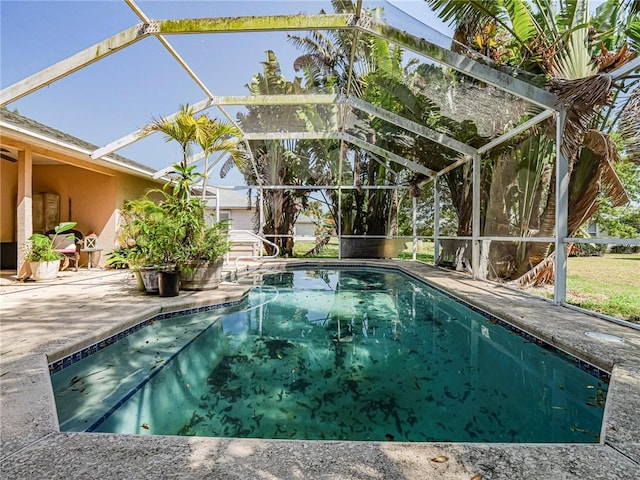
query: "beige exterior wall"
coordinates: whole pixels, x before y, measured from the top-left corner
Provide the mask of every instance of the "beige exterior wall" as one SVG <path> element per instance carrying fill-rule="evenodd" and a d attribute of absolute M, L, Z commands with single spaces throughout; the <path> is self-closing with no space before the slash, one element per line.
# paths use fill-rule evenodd
<path fill-rule="evenodd" d="M 131 175 L 127 175 L 122 173 L 117 173 L 115 177 L 117 187 L 115 193 L 115 199 L 114 208 L 112 208 L 109 220 L 110 227 L 109 231 L 109 235 L 105 235 L 104 240 L 99 242 L 102 247 L 109 251 L 119 247 L 117 243 L 117 233 L 120 222 L 120 211 L 126 201 L 135 199 L 140 197 L 148 190 L 152 188 L 159 188 L 161 183 L 147 179 Z"/>
<path fill-rule="evenodd" d="M 76 229 L 86 233 L 91 230 L 100 235 L 105 228 L 115 205 L 115 195 L 116 187 L 114 177 L 81 169 L 74 166 L 58 165 L 33 167 L 33 193 L 53 192 L 60 196 L 60 221 L 77 221 Z"/>
<path fill-rule="evenodd" d="M 50 192 L 59 195 L 59 217 L 61 222 L 68 221 L 78 222 L 75 228 L 86 236 L 91 230 L 98 235 L 97 247 L 103 250 L 98 263 L 103 267 L 107 254 L 114 249 L 120 209 L 125 201 L 142 196 L 148 189 L 160 187 L 162 182 L 131 173 L 121 171 L 93 163 L 85 157 L 78 158 L 73 155 L 44 148 L 40 145 L 35 145 L 32 150 L 53 161 L 34 162 L 32 167 L 29 159 L 29 169 L 24 172 L 27 183 L 25 191 L 21 195 L 19 187 L 20 164 L 26 164 L 27 153 L 30 159 L 31 146 L 24 139 L 16 140 L 3 137 L 0 143 L 18 149 L 20 159 L 16 162 L 0 161 L 0 241 L 15 243 L 18 248 L 18 267 L 23 259 L 25 242 L 31 232 L 31 206 L 32 194 Z M 17 204 L 19 195 L 24 196 L 24 210 L 21 215 L 21 206 Z M 87 265 L 87 254 L 81 253 L 80 265 Z M 18 224 L 20 218 L 29 222 L 29 226 Z"/>
<path fill-rule="evenodd" d="M 254 221 L 255 209 L 250 210 L 244 209 L 233 209 L 231 210 L 223 210 L 230 213 L 231 224 L 230 229 L 237 230 L 242 230 L 255 231 L 254 226 Z"/>
<path fill-rule="evenodd" d="M 16 242 L 16 221 L 18 186 L 18 164 L 4 160 L 0 160 L 0 167 L 0 242 Z"/>

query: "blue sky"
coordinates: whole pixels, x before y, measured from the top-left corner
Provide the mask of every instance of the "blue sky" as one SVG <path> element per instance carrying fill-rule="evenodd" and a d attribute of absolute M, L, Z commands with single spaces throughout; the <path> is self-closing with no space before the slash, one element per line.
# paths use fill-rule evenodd
<path fill-rule="evenodd" d="M 139 128 L 155 117 L 172 113 L 182 104 L 200 101 L 206 96 L 154 38 L 147 38 L 9 105 L 24 115 L 100 146 L 104 145 Z M 3 88 L 139 22 L 138 18 L 125 2 L 117 0 L 48 1 L 2 0 L 0 4 L 1 37 L 0 66 L 0 82 Z M 233 34 L 173 36 L 167 38 L 215 95 L 245 95 L 252 75 L 261 71 L 267 48 L 276 51 L 286 78 L 293 79 L 292 61 L 299 53 L 287 43 L 284 32 L 244 35 Z M 316 13 L 322 8 L 331 12 L 330 1 L 255 0 L 251 1 L 154 1 L 138 0 L 137 4 L 151 18 L 174 18 L 273 14 Z M 174 144 L 167 145 L 159 135 L 154 135 L 117 152 L 139 162 L 160 170 L 180 158 Z M 387 5 L 389 23 L 447 44 L 447 37 L 428 30 L 412 18 L 402 13 L 402 8 L 408 9 L 414 16 L 441 26 L 421 0 L 395 0 L 396 9 Z M 215 172 L 210 184 L 242 184 L 241 176 L 237 173 L 222 181 Z M 210 116 L 221 116 L 217 109 L 209 109 Z M 228 109 L 234 117 L 236 110 Z"/>
<path fill-rule="evenodd" d="M 206 96 L 178 65 L 155 38 L 147 38 L 9 105 L 24 115 L 100 146 L 107 144 L 148 123 L 152 118 L 173 113 L 181 104 L 198 102 Z M 34 1 L 28 0 L 0 0 L 0 83 L 3 88 L 139 22 L 133 11 L 121 0 Z M 246 85 L 254 74 L 261 71 L 266 49 L 275 50 L 287 79 L 293 79 L 292 61 L 299 53 L 287 41 L 283 32 L 244 35 L 232 34 L 169 36 L 168 40 L 215 95 L 247 95 Z M 218 1 L 137 0 L 137 4 L 151 19 L 274 14 L 316 13 L 322 8 L 331 12 L 330 2 L 317 0 L 297 1 L 286 0 Z M 385 9 L 388 23 L 448 47 L 448 29 L 437 20 L 422 0 L 394 0 Z M 127 157 L 157 169 L 163 168 L 180 158 L 174 144 L 167 145 L 159 135 L 154 135 L 117 152 Z M 215 172 L 210 184 L 241 184 L 241 176 L 236 173 L 222 181 Z M 209 109 L 210 116 L 220 117 L 219 110 Z M 228 109 L 234 117 L 237 110 Z M 421 21 L 436 28 L 427 28 Z M 365 2 L 365 6 L 376 2 Z"/>

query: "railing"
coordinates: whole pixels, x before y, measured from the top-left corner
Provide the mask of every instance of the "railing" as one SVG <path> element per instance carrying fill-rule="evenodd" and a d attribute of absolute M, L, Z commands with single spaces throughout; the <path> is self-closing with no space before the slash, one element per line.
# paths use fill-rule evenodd
<path fill-rule="evenodd" d="M 266 256 L 262 254 L 262 246 L 260 246 L 259 253 L 258 255 L 250 255 L 239 256 L 235 258 L 235 269 L 237 273 L 238 268 L 238 264 L 239 260 L 249 260 L 258 258 L 263 259 L 267 259 L 276 258 L 279 256 L 280 252 L 278 245 L 262 237 L 251 231 L 247 230 L 229 230 L 229 236 L 230 240 L 233 244 L 234 239 L 234 235 L 250 236 L 260 242 L 266 243 L 270 245 L 275 248 L 275 254 Z"/>

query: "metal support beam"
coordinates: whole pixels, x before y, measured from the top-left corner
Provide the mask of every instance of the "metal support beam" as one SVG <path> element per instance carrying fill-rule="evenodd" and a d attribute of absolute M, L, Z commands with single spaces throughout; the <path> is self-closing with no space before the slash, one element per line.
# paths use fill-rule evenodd
<path fill-rule="evenodd" d="M 5 88 L 0 91 L 0 106 L 4 106 L 81 69 L 138 41 L 149 35 L 149 25 L 137 24 L 73 55 Z"/>
<path fill-rule="evenodd" d="M 186 161 L 187 165 L 192 164 L 206 157 L 205 152 L 199 152 L 199 153 L 189 156 Z M 153 174 L 153 178 L 156 179 L 163 177 L 174 170 L 173 165 L 171 165 L 161 170 L 158 171 Z M 226 156 L 228 153 L 223 151 L 214 161 L 208 164 L 207 169 L 209 171 L 216 165 L 220 162 L 220 160 Z"/>
<path fill-rule="evenodd" d="M 173 165 L 170 165 L 161 170 L 158 171 L 153 174 L 153 178 L 156 179 L 163 177 L 174 170 Z M 203 151 L 198 153 L 187 158 L 186 162 L 188 166 L 189 165 L 198 161 L 206 157 Z"/>
<path fill-rule="evenodd" d="M 421 136 L 436 143 L 440 144 L 457 152 L 467 155 L 473 155 L 477 149 L 446 135 L 429 128 L 381 108 L 354 97 L 348 97 L 345 102 L 349 105 L 357 109 L 378 117 L 390 123 Z"/>
<path fill-rule="evenodd" d="M 345 88 L 346 95 L 351 95 L 353 83 L 353 75 L 355 59 L 357 54 L 359 41 L 359 30 L 354 30 L 352 39 L 351 40 L 351 51 L 349 57 L 349 61 L 347 75 L 346 90 Z M 360 18 L 362 11 L 362 0 L 357 0 L 354 15 L 355 19 Z M 340 126 L 340 132 L 344 132 L 345 126 L 346 125 L 344 121 L 347 116 L 343 116 L 343 121 Z"/>
<path fill-rule="evenodd" d="M 640 69 L 640 56 L 637 56 L 636 58 L 628 62 L 622 66 L 610 73 L 610 75 L 613 81 L 617 80 L 622 77 L 636 70 Z"/>
<path fill-rule="evenodd" d="M 212 97 L 212 94 L 206 86 L 196 74 L 162 35 L 156 35 L 156 37 L 165 48 L 194 81 L 205 93 L 208 97 Z M 146 15 L 137 5 L 134 0 L 125 0 L 125 1 L 138 17 L 146 24 L 150 24 L 151 20 Z"/>
<path fill-rule="evenodd" d="M 565 240 L 568 236 L 568 210 L 569 182 L 570 178 L 567 159 L 562 152 L 562 144 L 565 121 L 566 121 L 566 110 L 562 110 L 557 114 L 556 121 L 556 203 L 555 220 L 556 224 L 555 241 L 554 290 L 554 304 L 561 304 L 566 301 L 567 251 Z"/>
<path fill-rule="evenodd" d="M 582 237 L 580 238 L 573 237 L 565 239 L 566 243 L 587 243 L 613 245 L 611 244 L 620 245 L 627 245 L 640 246 L 640 238 L 620 238 L 616 237 L 596 238 L 586 238 Z"/>
<path fill-rule="evenodd" d="M 216 106 L 233 105 L 293 105 L 316 104 L 332 104 L 336 102 L 337 96 L 333 95 L 317 94 L 319 95 L 286 95 L 234 96 L 214 96 L 210 98 L 206 98 L 192 105 L 191 106 L 195 114 Z M 146 133 L 147 125 L 106 145 L 94 151 L 91 156 L 95 159 L 114 152 L 140 140 L 148 135 Z M 165 118 L 171 120 L 180 112 L 174 112 Z"/>
<path fill-rule="evenodd" d="M 412 196 L 412 226 L 413 242 L 413 246 L 412 259 L 415 261 L 417 258 L 417 249 L 418 245 L 417 230 L 417 197 Z"/>
<path fill-rule="evenodd" d="M 389 152 L 380 147 L 376 146 L 349 134 L 343 133 L 339 137 L 347 142 L 357 146 L 363 149 L 380 156 L 386 159 L 402 165 L 415 172 L 421 173 L 429 177 L 433 177 L 436 176 L 436 172 L 410 160 L 404 158 L 391 152 Z"/>
<path fill-rule="evenodd" d="M 297 139 L 341 139 L 340 135 L 336 132 L 310 132 L 267 132 L 245 133 L 244 138 L 247 140 L 274 140 Z"/>
<path fill-rule="evenodd" d="M 480 196 L 481 162 L 481 157 L 478 153 L 473 156 L 472 173 L 472 262 L 473 278 L 477 280 L 477 279 L 481 278 L 480 271 L 480 244 L 479 240 L 480 232 Z"/>
<path fill-rule="evenodd" d="M 209 99 L 211 105 L 249 105 L 254 106 L 291 105 L 316 105 L 320 104 L 329 105 L 338 103 L 338 96 L 334 94 L 283 94 L 281 95 L 257 95 L 235 96 L 214 96 Z"/>
<path fill-rule="evenodd" d="M 437 177 L 443 176 L 443 175 L 452 170 L 460 166 L 469 162 L 472 158 L 472 156 L 466 156 L 459 159 L 441 170 L 437 172 Z"/>
<path fill-rule="evenodd" d="M 154 31 L 154 32 L 161 44 L 165 47 L 178 63 L 205 93 L 209 99 L 213 98 L 213 94 L 190 67 L 170 44 L 161 33 Z M 153 23 L 154 25 L 159 25 L 159 22 L 152 22 L 136 4 L 134 0 L 125 0 L 132 10 L 147 24 Z M 241 127 L 226 110 L 223 106 L 218 106 L 219 110 L 225 118 L 241 132 L 243 132 Z M 247 140 L 243 140 L 257 177 L 260 182 L 250 144 Z M 205 166 L 205 183 L 207 172 Z"/>
<path fill-rule="evenodd" d="M 527 130 L 535 125 L 552 116 L 555 112 L 552 110 L 545 110 L 527 121 L 481 147 L 477 151 L 478 154 L 482 154 L 501 144 L 519 134 Z"/>
<path fill-rule="evenodd" d="M 439 255 L 440 247 L 440 199 L 439 178 L 435 178 L 433 183 L 434 211 L 434 265 L 437 265 Z"/>
<path fill-rule="evenodd" d="M 431 59 L 441 64 L 446 65 L 457 71 L 503 90 L 546 109 L 557 109 L 557 97 L 549 92 L 517 78 L 482 64 L 468 57 L 459 54 L 428 41 L 386 24 L 378 23 L 370 19 L 362 19 L 356 26 L 368 33 L 382 38 L 413 52 Z"/>
<path fill-rule="evenodd" d="M 342 189 L 340 185 L 337 192 L 338 198 L 338 204 L 337 213 L 338 219 L 337 224 L 338 248 L 338 258 L 342 260 L 342 247 L 341 243 L 342 235 Z"/>
<path fill-rule="evenodd" d="M 261 186 L 259 186 L 259 228 L 258 233 L 260 237 L 261 237 L 265 236 L 263 234 L 264 230 L 263 229 L 265 217 L 264 214 L 264 192 Z M 261 248 L 262 250 L 262 245 Z"/>
<path fill-rule="evenodd" d="M 155 34 L 169 35 L 174 34 L 223 33 L 280 31 L 329 30 L 352 28 L 351 21 L 352 16 L 348 14 L 324 14 L 320 15 L 294 15 L 260 16 L 226 17 L 185 19 L 175 19 L 157 20 L 157 30 Z"/>
<path fill-rule="evenodd" d="M 105 146 L 95 150 L 91 155 L 91 159 L 97 159 L 122 148 L 123 148 L 144 138 L 154 132 L 149 132 L 148 125 L 112 142 Z M 193 109 L 193 114 L 206 110 L 212 106 L 211 99 L 207 98 L 189 106 Z M 169 121 L 173 120 L 181 111 L 177 111 L 165 117 Z"/>

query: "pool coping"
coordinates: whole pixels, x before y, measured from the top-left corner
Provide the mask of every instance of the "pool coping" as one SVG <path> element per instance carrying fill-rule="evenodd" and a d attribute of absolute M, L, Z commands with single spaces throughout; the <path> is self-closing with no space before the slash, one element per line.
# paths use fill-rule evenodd
<path fill-rule="evenodd" d="M 451 272 L 443 272 L 420 262 L 400 261 L 358 261 L 357 265 L 391 267 L 420 278 L 455 296 L 464 295 L 466 301 L 612 373 L 601 445 L 545 444 L 423 444 L 221 439 L 198 439 L 179 437 L 153 437 L 88 433 L 66 434 L 58 431 L 45 353 L 52 359 L 59 358 L 105 336 L 159 313 L 212 303 L 206 294 L 181 295 L 168 300 L 129 293 L 130 306 L 110 304 L 109 308 L 127 311 L 125 319 L 113 320 L 100 309 L 102 326 L 83 325 L 84 337 L 59 334 L 54 340 L 32 341 L 33 345 L 7 353 L 3 342 L 1 383 L 2 389 L 2 469 L 14 478 L 68 478 L 83 470 L 107 478 L 137 477 L 153 464 L 156 472 L 171 472 L 176 463 L 183 466 L 192 478 L 210 478 L 213 471 L 223 478 L 257 478 L 261 475 L 279 478 L 304 478 L 305 472 L 318 472 L 318 478 L 372 478 L 384 472 L 388 478 L 471 478 L 475 473 L 487 478 L 631 478 L 640 471 L 640 421 L 635 413 L 640 410 L 640 334 L 624 327 L 527 296 L 525 304 L 518 304 L 524 295 L 488 282 L 478 282 Z M 626 345 L 613 347 L 582 335 L 585 327 L 592 331 L 610 331 L 630 339 Z M 314 261 L 276 261 L 257 263 L 245 269 L 266 267 L 275 268 L 293 265 L 340 264 L 334 260 Z M 29 296 L 11 295 L 11 301 L 2 301 L 2 314 L 20 312 L 30 301 Z M 241 293 L 230 284 L 222 286 L 216 294 L 220 298 L 238 298 Z M 13 321 L 7 328 L 3 319 L 2 329 L 18 345 L 27 341 L 11 330 Z M 438 452 L 450 458 L 441 464 L 430 461 Z M 78 291 L 90 297 L 87 285 L 78 285 Z M 581 326 L 579 330 L 569 333 L 565 327 L 572 324 Z M 54 454 L 67 458 L 66 463 L 51 460 Z M 116 469 L 105 459 L 120 459 Z M 188 453 L 184 459 L 176 459 L 175 452 Z M 27 315 L 15 323 L 30 323 Z M 33 408 L 25 408 L 24 402 L 34 401 Z M 148 461 L 135 461 L 135 455 L 140 455 Z M 148 451 L 156 452 L 157 458 L 149 458 Z M 355 460 L 361 470 L 352 470 Z M 541 313 L 548 316 L 546 321 L 539 319 Z M 21 372 L 14 371 L 19 363 Z"/>

